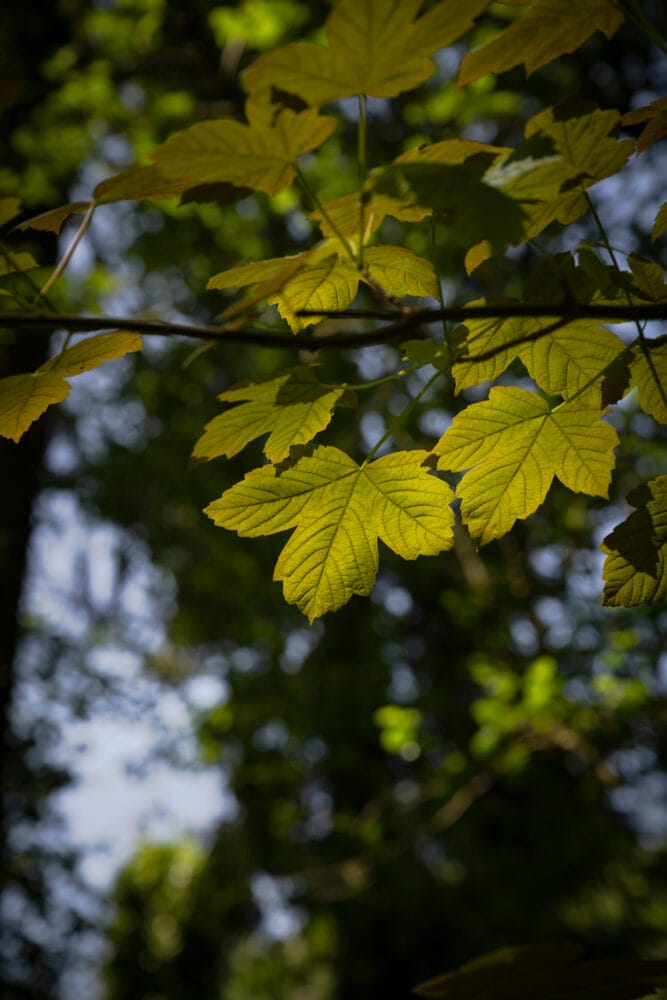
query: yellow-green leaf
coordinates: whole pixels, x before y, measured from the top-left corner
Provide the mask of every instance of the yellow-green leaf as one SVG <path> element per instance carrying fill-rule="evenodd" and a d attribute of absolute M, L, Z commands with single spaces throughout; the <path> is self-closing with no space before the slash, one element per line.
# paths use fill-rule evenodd
<path fill-rule="evenodd" d="M 385 0 L 340 0 L 330 14 L 325 27 L 328 47 L 305 42 L 294 43 L 276 49 L 262 56 L 241 75 L 247 91 L 273 86 L 297 95 L 310 104 L 317 105 L 361 93 L 376 97 L 392 97 L 417 86 L 432 74 L 434 66 L 429 56 L 455 41 L 473 26 L 474 20 L 489 4 L 491 0 L 443 0 L 420 17 L 421 0 L 406 0 L 390 3 Z"/>
<path fill-rule="evenodd" d="M 425 451 L 395 453 L 362 467 L 336 448 L 317 446 L 287 468 L 268 466 L 254 470 L 205 509 L 216 524 L 247 536 L 259 536 L 294 529 L 276 564 L 274 579 L 282 581 L 286 600 L 297 605 L 311 620 L 344 605 L 353 594 L 368 595 L 376 579 L 378 564 L 378 537 L 402 558 L 410 559 L 439 552 L 453 545 L 453 514 L 450 506 L 453 496 L 448 486 L 428 471 Z"/>
<path fill-rule="evenodd" d="M 275 194 L 291 182 L 295 174 L 295 164 L 300 156 L 316 148 L 329 137 L 336 125 L 334 118 L 321 116 L 311 109 L 298 112 L 277 106 L 271 120 L 250 100 L 246 106 L 250 124 L 225 119 L 200 122 L 169 137 L 152 155 L 155 163 L 168 182 L 175 182 L 180 191 L 206 184 L 229 183 Z"/>
<path fill-rule="evenodd" d="M 99 183 L 95 188 L 93 193 L 95 200 L 98 204 L 103 204 L 126 200 L 166 200 L 178 197 L 183 192 L 183 184 L 166 175 L 154 165 L 149 165 L 128 169 Z"/>
<path fill-rule="evenodd" d="M 49 405 L 62 401 L 68 395 L 70 387 L 66 379 L 98 366 L 105 362 L 141 348 L 141 337 L 135 333 L 118 331 L 113 333 L 92 336 L 81 341 L 45 362 L 35 373 L 22 374 L 0 379 L 0 434 L 17 442 L 33 422 L 45 412 Z"/>
<path fill-rule="evenodd" d="M 636 346 L 630 368 L 632 384 L 637 386 L 639 403 L 643 410 L 658 422 L 663 424 L 667 423 L 667 341 L 655 344 L 647 340 L 642 347 Z"/>
<path fill-rule="evenodd" d="M 662 97 L 652 102 L 648 106 L 626 113 L 623 117 L 623 124 L 628 125 L 638 124 L 646 121 L 647 123 L 641 133 L 637 142 L 637 152 L 640 153 L 656 142 L 667 136 L 667 97 Z"/>
<path fill-rule="evenodd" d="M 19 198 L 13 197 L 4 197 L 0 199 L 0 225 L 4 225 L 20 214 L 21 208 L 21 202 Z"/>
<path fill-rule="evenodd" d="M 599 408 L 587 405 L 579 400 L 551 409 L 545 399 L 529 391 L 513 387 L 492 388 L 488 400 L 470 405 L 456 417 L 434 449 L 439 457 L 439 468 L 466 472 L 459 484 L 456 495 L 462 498 L 462 516 L 474 539 L 482 545 L 507 533 L 518 519 L 527 517 L 541 505 L 555 475 L 571 491 L 606 497 L 614 459 L 613 449 L 619 441 L 612 427 L 601 421 Z"/>
<path fill-rule="evenodd" d="M 523 15 L 489 43 L 468 53 L 462 61 L 458 81 L 460 86 L 478 79 L 488 73 L 500 73 L 523 62 L 528 75 L 562 54 L 571 52 L 580 47 L 594 31 L 600 30 L 610 39 L 623 22 L 623 15 L 611 0 L 535 0 Z"/>
<path fill-rule="evenodd" d="M 211 278 L 207 287 L 221 289 L 256 284 L 256 292 L 252 297 L 253 304 L 260 295 L 269 305 L 276 304 L 280 314 L 296 332 L 320 321 L 321 317 L 300 317 L 295 314 L 300 310 L 338 311 L 348 307 L 356 294 L 362 274 L 337 240 L 329 240 L 312 249 L 291 257 L 256 262 L 231 268 Z"/>
<path fill-rule="evenodd" d="M 651 239 L 653 241 L 657 240 L 667 229 L 667 201 L 660 206 L 652 228 Z"/>
<path fill-rule="evenodd" d="M 398 297 L 409 296 L 438 297 L 438 280 L 432 263 L 424 258 L 420 258 L 406 248 L 395 246 L 377 246 L 364 250 L 364 265 L 370 275 L 389 295 Z"/>
<path fill-rule="evenodd" d="M 90 206 L 90 202 L 77 202 L 53 209 L 26 220 L 18 225 L 18 230 L 32 229 L 50 232 L 57 234 L 59 233 L 65 221 L 73 214 L 81 213 L 87 211 Z"/>
<path fill-rule="evenodd" d="M 31 253 L 27 252 L 8 253 L 3 250 L 0 254 L 0 276 L 4 276 L 11 273 L 20 272 L 34 268 L 39 266 Z"/>
<path fill-rule="evenodd" d="M 15 375 L 0 379 L 0 434 L 17 442 L 34 421 L 43 414 L 50 404 L 62 401 L 68 395 L 70 387 L 61 375 L 42 373 Z"/>
<path fill-rule="evenodd" d="M 197 442 L 192 453 L 194 459 L 207 460 L 223 455 L 230 457 L 240 452 L 251 440 L 269 433 L 263 452 L 271 462 L 279 462 L 288 456 L 290 447 L 307 443 L 329 424 L 334 405 L 345 393 L 344 387 L 327 388 L 318 381 L 312 366 L 302 365 L 267 377 L 235 386 L 219 395 L 219 401 L 242 404 L 230 408 L 207 424 L 204 433 Z"/>
<path fill-rule="evenodd" d="M 99 366 L 108 361 L 142 349 L 142 338 L 138 333 L 123 331 L 116 331 L 88 337 L 79 341 L 60 354 L 50 359 L 39 368 L 38 372 L 51 372 L 62 377 L 72 377 Z"/>
<path fill-rule="evenodd" d="M 568 398 L 589 386 L 592 398 L 601 399 L 601 390 L 607 367 L 626 350 L 625 344 L 612 332 L 589 320 L 576 320 L 553 330 L 555 319 L 536 317 L 509 317 L 472 320 L 456 330 L 452 345 L 457 355 L 452 370 L 458 392 L 485 381 L 494 381 L 515 359 L 520 359 L 539 386 L 550 396 L 559 395 Z M 499 308 L 511 307 L 511 300 L 501 300 Z M 470 305 L 489 304 L 483 300 Z"/>
<path fill-rule="evenodd" d="M 325 237 L 332 238 L 339 234 L 350 239 L 358 240 L 360 228 L 360 215 L 359 192 L 354 192 L 332 200 L 324 205 L 328 219 L 318 210 L 311 213 L 308 218 L 317 221 Z M 431 214 L 431 208 L 407 204 L 400 199 L 381 194 L 374 191 L 365 191 L 363 196 L 365 200 L 364 211 L 364 242 L 380 226 L 387 214 L 401 221 L 412 222 L 420 221 Z"/>
<path fill-rule="evenodd" d="M 605 538 L 601 547 L 606 556 L 603 571 L 605 584 L 603 599 L 604 605 L 632 607 L 641 604 L 654 604 L 664 600 L 667 595 L 667 476 L 660 476 L 637 488 L 626 498 L 636 509 Z"/>

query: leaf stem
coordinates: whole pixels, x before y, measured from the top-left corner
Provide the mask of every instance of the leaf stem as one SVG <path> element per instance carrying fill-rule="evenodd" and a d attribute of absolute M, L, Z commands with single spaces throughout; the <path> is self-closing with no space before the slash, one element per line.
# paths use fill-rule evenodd
<path fill-rule="evenodd" d="M 391 420 L 390 420 L 386 431 L 374 446 L 361 464 L 362 469 L 370 462 L 387 440 L 393 436 L 396 430 L 402 426 L 409 415 L 437 379 L 441 377 L 442 372 L 436 371 L 425 383 L 415 397 L 413 397 L 403 410 Z"/>
<path fill-rule="evenodd" d="M 43 298 L 47 294 L 64 271 L 79 243 L 86 231 L 92 219 L 96 205 L 93 201 L 87 209 L 79 226 L 71 242 L 60 261 L 42 288 L 40 293 Z"/>
<path fill-rule="evenodd" d="M 359 270 L 363 270 L 364 262 L 365 216 L 365 207 L 364 186 L 367 174 L 367 117 L 366 94 L 358 94 L 358 147 L 357 152 L 359 183 L 359 238 L 357 264 Z"/>
<path fill-rule="evenodd" d="M 308 183 L 299 166 L 295 164 L 296 177 L 305 192 L 315 207 L 321 214 L 341 243 L 356 266 L 358 261 L 350 243 L 340 230 L 326 210 L 318 196 Z"/>

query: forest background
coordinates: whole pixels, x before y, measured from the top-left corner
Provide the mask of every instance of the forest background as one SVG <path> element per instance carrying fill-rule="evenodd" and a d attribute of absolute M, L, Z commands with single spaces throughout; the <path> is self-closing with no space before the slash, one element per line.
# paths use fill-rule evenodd
<path fill-rule="evenodd" d="M 481 550 L 458 528 L 452 551 L 406 563 L 384 549 L 373 593 L 309 625 L 271 579 L 281 540 L 245 541 L 213 527 L 200 511 L 252 468 L 245 455 L 187 468 L 202 427 L 220 411 L 215 396 L 233 384 L 295 364 L 294 351 L 229 344 L 196 354 L 186 339 L 146 337 L 144 349 L 74 381 L 69 399 L 29 429 L 19 445 L 1 439 L 3 552 L 0 651 L 4 675 L 3 996 L 42 999 L 96 990 L 105 997 L 404 998 L 417 983 L 497 947 L 546 942 L 581 943 L 588 954 L 667 959 L 665 708 L 665 606 L 601 607 L 601 540 L 628 514 L 627 493 L 664 472 L 665 430 L 629 395 L 610 417 L 622 437 L 608 503 L 570 492 L 556 482 L 539 512 Z M 96 183 L 146 158 L 168 135 L 200 119 L 242 117 L 245 97 L 238 73 L 258 55 L 297 38 L 320 38 L 329 4 L 253 0 L 225 5 L 138 0 L 105 4 L 69 0 L 33 16 L 14 4 L 0 16 L 4 69 L 1 195 L 21 198 L 22 219 L 89 196 Z M 227 204 L 218 190 L 213 201 L 122 202 L 97 209 L 71 265 L 48 292 L 59 311 L 212 323 L 229 301 L 205 286 L 211 275 L 239 263 L 291 254 L 318 240 L 307 195 L 295 186 Z M 437 53 L 435 74 L 404 94 L 367 103 L 367 163 L 376 167 L 421 144 L 455 138 L 516 146 L 527 118 L 567 97 L 629 112 L 661 97 L 667 82 L 667 17 L 661 3 L 615 5 L 639 13 L 608 40 L 599 32 L 528 76 L 521 65 L 457 88 L 460 57 L 526 15 L 522 4 L 492 4 L 457 43 Z M 140 718 L 156 688 L 179 692 L 188 716 L 166 730 L 151 755 L 218 770 L 225 792 L 225 814 L 204 837 L 141 845 L 104 899 L 87 882 L 75 838 L 58 823 L 59 803 L 77 765 L 62 754 L 62 727 L 76 719 L 101 720 L 112 709 Z M 430 222 L 386 221 L 382 240 L 432 258 L 447 303 L 519 293 L 547 254 L 572 252 L 592 270 L 610 266 L 598 220 L 621 258 L 629 251 L 660 263 L 665 240 L 649 238 L 664 195 L 665 154 L 659 142 L 590 192 L 594 210 L 466 273 L 463 247 Z M 361 408 L 338 411 L 328 441 L 368 453 L 425 382 L 388 379 L 402 364 L 403 350 L 381 343 L 361 349 L 322 352 L 321 376 L 327 383 L 370 383 Z M 336 132 L 302 166 L 309 185 L 324 203 L 358 186 L 358 103 L 354 99 L 335 102 Z M 487 393 L 474 387 L 460 395 L 442 378 L 393 433 L 397 446 L 429 448 L 456 412 Z M 10 329 L 1 333 L 2 375 L 36 370 L 63 342 L 46 329 Z M 81 222 L 75 215 L 61 232 L 5 229 L 6 245 L 55 265 Z M 47 561 L 72 516 L 89 536 L 61 575 Z M 505 384 L 524 387 L 527 372 L 515 362 Z M 375 330 L 366 319 L 346 323 L 345 334 Z M 622 135 L 637 138 L 642 125 L 629 123 Z"/>

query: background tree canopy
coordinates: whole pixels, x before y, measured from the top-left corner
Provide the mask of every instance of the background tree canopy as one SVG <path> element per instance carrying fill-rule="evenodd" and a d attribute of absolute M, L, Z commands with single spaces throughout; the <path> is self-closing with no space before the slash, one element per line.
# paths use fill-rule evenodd
<path fill-rule="evenodd" d="M 15 5 L 0 16 L 3 43 L 0 304 L 0 450 L 3 462 L 0 657 L 3 673 L 4 902 L 3 991 L 11 998 L 60 998 L 81 987 L 102 997 L 326 1000 L 421 995 L 452 998 L 656 997 L 667 982 L 665 502 L 665 417 L 664 150 L 667 22 L 660 2 L 357 2 L 70 0 L 34 17 Z M 61 751 L 63 726 L 76 719 L 101 719 L 110 706 L 136 719 L 156 688 L 178 692 L 188 716 L 153 752 L 219 771 L 227 806 L 208 836 L 140 844 L 105 900 L 87 884 L 75 844 L 58 825 L 58 801 L 75 765 Z M 50 561 L 70 518 L 88 531 L 80 556 L 59 574 Z M 506 950 L 449 978 L 437 976 L 490 951 L 531 945 L 543 950 Z M 214 700 L 189 698 L 197 679 L 216 692 Z M 627 956 L 625 965 L 595 964 L 605 956 Z"/>

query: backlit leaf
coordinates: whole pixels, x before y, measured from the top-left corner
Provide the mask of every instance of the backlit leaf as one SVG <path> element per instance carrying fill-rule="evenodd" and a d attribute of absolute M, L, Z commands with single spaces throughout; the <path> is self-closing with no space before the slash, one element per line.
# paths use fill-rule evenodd
<path fill-rule="evenodd" d="M 500 73 L 523 62 L 528 75 L 560 55 L 574 51 L 596 30 L 600 30 L 610 39 L 623 22 L 623 15 L 610 0 L 535 0 L 523 15 L 489 43 L 466 54 L 461 64 L 458 81 L 461 86 L 477 79 L 488 73 Z"/>
<path fill-rule="evenodd" d="M 590 386 L 591 393 L 598 402 L 607 367 L 626 350 L 626 345 L 615 334 L 590 320 L 577 320 L 555 328 L 558 321 L 551 318 L 529 317 L 506 317 L 470 321 L 455 331 L 452 345 L 457 355 L 452 370 L 458 392 L 485 381 L 494 381 L 515 359 L 520 359 L 539 386 L 550 396 L 561 395 L 566 399 Z M 505 308 L 512 303 L 504 299 L 498 307 Z M 484 300 L 469 305 L 484 304 Z"/>
<path fill-rule="evenodd" d="M 116 331 L 88 337 L 77 342 L 60 354 L 50 359 L 39 368 L 38 372 L 52 372 L 64 377 L 72 377 L 99 366 L 108 361 L 142 349 L 142 339 L 138 333 L 123 331 Z"/>
<path fill-rule="evenodd" d="M 638 345 L 634 351 L 634 357 L 630 366 L 632 384 L 638 386 L 638 397 L 640 405 L 644 411 L 660 423 L 667 424 L 667 341 L 656 344 L 646 340 L 642 347 Z"/>
<path fill-rule="evenodd" d="M 437 296 L 437 281 L 432 264 L 405 248 L 392 246 L 376 246 L 366 250 L 364 272 L 360 270 L 338 240 L 332 239 L 298 255 L 236 266 L 212 277 L 206 287 L 220 289 L 257 284 L 256 290 L 270 304 L 276 304 L 280 314 L 296 332 L 318 322 L 318 317 L 301 317 L 296 314 L 301 310 L 341 311 L 348 307 L 356 295 L 360 280 L 370 284 L 369 278 L 390 295 Z"/>
<path fill-rule="evenodd" d="M 274 579 L 282 581 L 286 600 L 297 605 L 311 620 L 344 605 L 353 594 L 368 595 L 374 583 L 378 567 L 378 538 L 404 559 L 441 552 L 453 544 L 452 492 L 446 484 L 430 473 L 424 464 L 428 453 L 419 450 L 388 455 L 362 468 L 337 448 L 317 447 L 286 468 L 271 466 L 254 470 L 205 509 L 216 524 L 247 536 L 258 536 L 294 529 L 276 564 Z"/>
<path fill-rule="evenodd" d="M 656 216 L 652 230 L 651 236 L 651 240 L 654 241 L 660 237 L 667 229 L 667 201 L 661 205 Z"/>
<path fill-rule="evenodd" d="M 375 246 L 365 250 L 364 257 L 365 268 L 371 276 L 389 295 L 399 297 L 407 296 L 438 297 L 438 285 L 436 273 L 431 262 L 416 255 L 406 248 L 395 246 Z"/>
<path fill-rule="evenodd" d="M 20 230 L 33 229 L 43 231 L 51 232 L 58 234 L 66 220 L 73 214 L 85 212 L 90 206 L 90 202 L 75 202 L 43 213 L 24 221 L 16 227 Z"/>
<path fill-rule="evenodd" d="M 623 124 L 628 125 L 638 124 L 646 121 L 647 123 L 641 133 L 637 142 L 637 152 L 641 153 L 651 145 L 667 136 L 667 97 L 662 97 L 652 102 L 648 106 L 626 113 L 623 117 Z"/>
<path fill-rule="evenodd" d="M 520 241 L 524 230 L 524 214 L 520 206 L 513 199 L 475 175 L 464 165 L 442 165 L 432 162 L 395 164 L 378 173 L 374 186 L 379 192 L 401 200 L 410 205 L 429 208 L 443 217 L 448 226 L 451 238 L 460 244 L 469 245 L 486 238 L 497 251 L 504 249 L 508 242 Z"/>
<path fill-rule="evenodd" d="M 269 122 L 250 100 L 246 107 L 250 120 L 248 125 L 230 119 L 203 121 L 172 135 L 153 152 L 153 159 L 160 173 L 182 191 L 202 185 L 226 182 L 275 194 L 291 182 L 295 174 L 295 164 L 300 156 L 316 148 L 330 136 L 336 125 L 334 118 L 320 116 L 312 109 L 296 112 L 288 108 L 276 107 L 274 118 Z"/>
<path fill-rule="evenodd" d="M 13 197 L 4 197 L 0 199 L 0 225 L 4 225 L 20 214 L 21 208 L 21 202 L 19 198 Z"/>
<path fill-rule="evenodd" d="M 309 218 L 318 222 L 324 236 L 330 238 L 334 237 L 339 233 L 350 239 L 358 239 L 360 228 L 360 217 L 359 192 L 354 192 L 335 199 L 325 204 L 324 208 L 335 229 L 319 210 L 310 213 Z M 372 191 L 363 194 L 365 200 L 364 211 L 364 241 L 381 225 L 387 214 L 404 222 L 420 221 L 431 214 L 431 208 L 407 205 L 400 198 L 395 198 Z"/>
<path fill-rule="evenodd" d="M 603 571 L 605 586 L 602 602 L 607 605 L 629 607 L 644 603 L 657 603 L 667 598 L 667 476 L 661 476 L 635 489 L 627 499 L 636 509 L 605 538 L 601 547 L 606 556 Z"/>
<path fill-rule="evenodd" d="M 99 204 L 103 204 L 126 200 L 168 200 L 178 197 L 183 190 L 183 184 L 165 175 L 159 168 L 153 165 L 131 168 L 101 182 L 94 188 L 94 199 Z"/>
<path fill-rule="evenodd" d="M 345 392 L 343 385 L 333 389 L 324 386 L 319 382 L 311 366 L 302 365 L 268 377 L 233 387 L 218 396 L 219 401 L 241 404 L 227 410 L 207 424 L 204 433 L 197 442 L 192 454 L 195 459 L 207 460 L 223 455 L 231 457 L 241 451 L 251 440 L 269 433 L 263 452 L 271 462 L 278 462 L 287 457 L 291 446 L 306 444 L 330 423 L 333 407 Z"/>
<path fill-rule="evenodd" d="M 241 75 L 247 91 L 270 86 L 295 94 L 313 106 L 361 93 L 374 97 L 392 97 L 417 86 L 432 74 L 434 66 L 429 56 L 455 41 L 473 26 L 474 20 L 489 4 L 491 0 L 443 0 L 420 17 L 421 0 L 403 0 L 389 4 L 384 0 L 339 0 L 326 21 L 327 47 L 305 42 L 298 42 L 281 47 L 263 55 Z"/>
<path fill-rule="evenodd" d="M 0 379 L 0 434 L 17 442 L 34 421 L 40 417 L 51 404 L 61 402 L 68 395 L 70 387 L 61 375 L 36 373 L 15 375 Z"/>
<path fill-rule="evenodd" d="M 45 412 L 49 405 L 60 402 L 68 395 L 70 387 L 66 379 L 98 366 L 105 362 L 141 348 L 141 339 L 139 334 L 119 331 L 86 338 L 44 363 L 36 372 L 11 376 L 0 380 L 0 434 L 17 442 L 33 422 Z"/>
<path fill-rule="evenodd" d="M 0 276 L 23 271 L 38 267 L 38 264 L 30 252 L 7 253 L 3 251 L 0 254 Z"/>
<path fill-rule="evenodd" d="M 547 401 L 533 392 L 513 387 L 492 387 L 488 401 L 472 404 L 458 414 L 433 451 L 440 456 L 438 468 L 466 472 L 458 485 L 457 496 L 462 497 L 462 517 L 473 538 L 482 545 L 507 533 L 518 519 L 527 517 L 541 505 L 555 475 L 571 491 L 606 497 L 614 459 L 613 449 L 618 443 L 616 432 L 600 419 L 600 410 L 579 400 L 550 409 Z"/>

